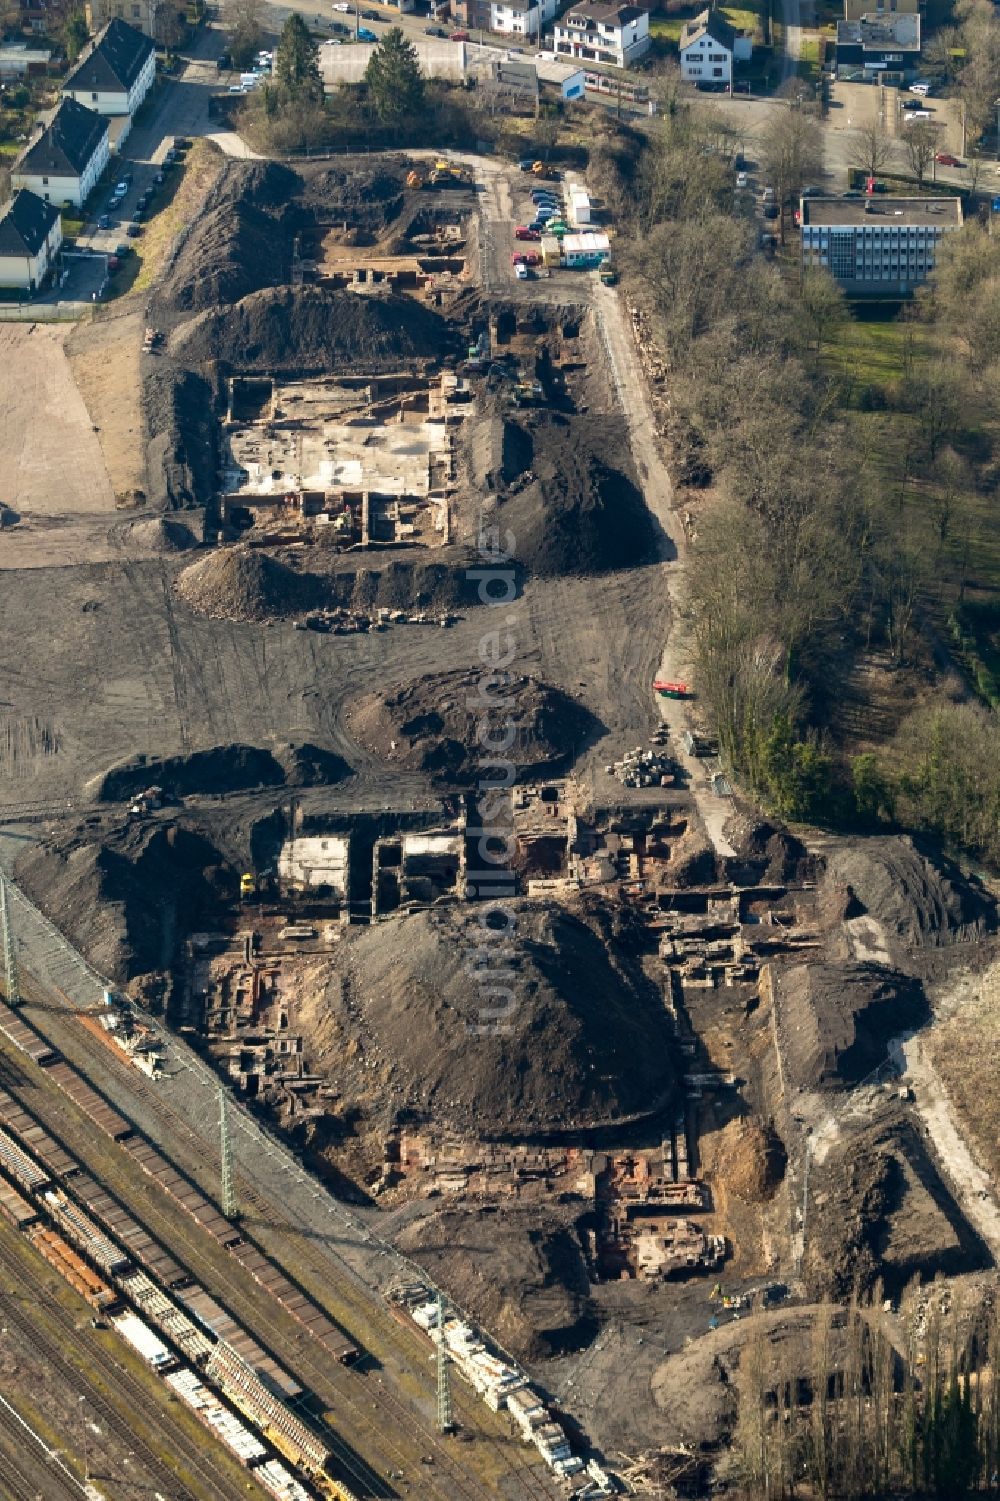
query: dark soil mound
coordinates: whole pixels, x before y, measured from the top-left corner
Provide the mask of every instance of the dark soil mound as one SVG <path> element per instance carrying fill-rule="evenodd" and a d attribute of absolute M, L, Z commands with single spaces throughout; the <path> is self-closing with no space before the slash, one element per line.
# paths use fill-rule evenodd
<path fill-rule="evenodd" d="M 642 938 L 630 918 L 595 901 L 572 913 L 558 908 L 547 914 L 521 903 L 511 904 L 516 925 L 496 942 L 500 974 L 490 978 L 479 912 L 457 907 L 430 909 L 397 919 L 390 943 L 383 925 L 352 931 L 344 983 L 349 1007 L 361 1025 L 366 1057 L 373 1054 L 385 1064 L 384 1094 L 423 1118 L 482 1135 L 521 1138 L 541 1129 L 552 1131 L 616 1122 L 661 1108 L 673 1094 L 672 1045 L 660 994 L 642 973 L 638 951 Z"/>
<path fill-rule="evenodd" d="M 32 846 L 19 860 L 16 873 L 33 899 L 79 947 L 99 971 L 121 982 L 139 973 L 169 968 L 186 931 L 209 920 L 221 901 L 232 902 L 238 893 L 238 875 L 204 836 L 178 824 L 131 825 L 94 843 L 84 830 L 51 847 Z"/>
<path fill-rule="evenodd" d="M 285 750 L 279 750 L 278 756 L 283 768 L 285 785 L 293 787 L 308 787 L 333 785 L 350 774 L 351 769 L 343 759 L 335 753 L 307 742 L 299 745 L 291 745 Z"/>
<path fill-rule="evenodd" d="M 231 307 L 203 313 L 175 333 L 171 351 L 191 365 L 217 360 L 244 371 L 259 369 L 272 372 L 293 371 L 300 376 L 325 374 L 332 368 L 395 369 L 414 360 L 436 360 L 455 350 L 455 338 L 444 319 L 434 310 L 408 297 L 369 298 L 346 292 L 306 286 L 300 289 L 282 287 L 254 292 Z"/>
<path fill-rule="evenodd" d="M 216 454 L 217 442 L 213 389 L 207 380 L 191 371 L 176 373 L 166 361 L 145 374 L 142 392 L 142 403 L 145 432 L 147 491 L 151 504 L 176 509 L 207 503 L 217 488 Z"/>
<path fill-rule="evenodd" d="M 729 876 L 739 884 L 802 882 L 816 877 L 817 862 L 799 840 L 780 824 L 760 817 L 755 811 L 740 810 L 725 826 L 726 837 L 737 853 L 736 859 L 728 862 Z"/>
<path fill-rule="evenodd" d="M 228 792 L 256 787 L 283 785 L 285 778 L 284 769 L 269 750 L 244 745 L 231 745 L 163 759 L 137 757 L 108 771 L 101 781 L 98 795 L 104 801 L 128 801 L 154 785 L 171 797 Z"/>
<path fill-rule="evenodd" d="M 886 1059 L 889 1039 L 921 1026 L 929 1019 L 929 1008 L 920 982 L 897 971 L 874 965 L 839 966 L 809 963 L 786 968 L 778 977 L 779 1023 L 784 1043 L 786 1073 L 793 1082 L 807 1089 L 849 1087 L 862 1081 Z"/>
<path fill-rule="evenodd" d="M 174 309 L 197 312 L 230 304 L 263 287 L 279 285 L 290 280 L 292 231 L 282 229 L 280 210 L 300 186 L 299 176 L 289 169 L 271 161 L 247 163 L 228 163 L 207 207 L 195 222 L 164 288 L 164 297 Z"/>
<path fill-rule="evenodd" d="M 189 550 L 198 545 L 200 539 L 195 537 L 189 527 L 178 521 L 163 517 L 151 517 L 126 524 L 122 531 L 121 539 L 126 548 L 149 554 L 170 554 Z"/>
<path fill-rule="evenodd" d="M 901 837 L 886 837 L 851 841 L 827 854 L 826 884 L 848 889 L 853 899 L 851 915 L 869 915 L 883 926 L 890 941 L 907 947 L 938 946 L 958 941 L 972 941 L 997 930 L 997 909 L 995 901 L 975 879 L 965 876 L 954 864 L 935 852 L 924 851 L 913 839 Z"/>
<path fill-rule="evenodd" d="M 655 529 L 634 474 L 627 448 L 608 421 L 546 413 L 524 421 L 521 439 L 515 435 L 515 424 L 506 423 L 503 441 L 503 469 L 519 462 L 526 444 L 531 443 L 531 465 L 525 486 L 502 502 L 499 514 L 500 527 L 513 533 L 515 558 L 534 575 L 549 576 L 610 571 L 634 566 L 653 555 Z"/>
<path fill-rule="evenodd" d="M 890 1112 L 886 1118 L 858 1131 L 846 1131 L 813 1167 L 810 1177 L 811 1207 L 803 1270 L 808 1292 L 814 1298 L 829 1297 L 841 1302 L 857 1290 L 870 1291 L 879 1280 L 886 1294 L 897 1297 L 916 1275 L 925 1284 L 939 1274 L 954 1276 L 991 1266 L 991 1257 L 954 1202 L 912 1121 L 901 1112 Z"/>
<path fill-rule="evenodd" d="M 597 724 L 583 707 L 559 690 L 526 676 L 485 681 L 481 673 L 474 670 L 432 674 L 383 695 L 371 693 L 358 701 L 348 713 L 350 731 L 356 739 L 390 765 L 427 772 L 441 783 L 465 786 L 481 773 L 484 738 L 504 746 L 503 756 L 515 765 L 519 777 L 530 777 L 569 761 Z"/>
<path fill-rule="evenodd" d="M 361 612 L 379 608 L 447 612 L 467 606 L 476 601 L 476 586 L 467 579 L 465 561 L 450 563 L 393 560 L 380 566 L 367 563 L 354 569 L 339 569 L 329 576 L 331 599 L 338 606 Z"/>
<path fill-rule="evenodd" d="M 316 607 L 325 601 L 323 582 L 311 574 L 300 574 L 275 559 L 246 547 L 216 550 L 194 562 L 180 574 L 176 582 L 177 593 L 195 610 L 212 618 L 249 622 L 262 622 L 287 617 Z"/>
<path fill-rule="evenodd" d="M 516 1358 L 532 1360 L 566 1352 L 589 1343 L 597 1328 L 591 1309 L 589 1281 L 581 1247 L 568 1212 L 546 1207 L 505 1206 L 501 1217 L 482 1209 L 451 1205 L 417 1221 L 402 1232 L 398 1245 L 429 1270 L 433 1282 L 447 1290 L 482 1326 L 490 1329 Z"/>

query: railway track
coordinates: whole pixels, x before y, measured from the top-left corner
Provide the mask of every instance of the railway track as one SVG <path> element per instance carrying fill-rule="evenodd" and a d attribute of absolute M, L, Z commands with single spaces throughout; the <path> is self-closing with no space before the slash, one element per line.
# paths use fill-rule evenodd
<path fill-rule="evenodd" d="M 284 1226 L 311 1244 L 313 1257 L 327 1265 L 308 1265 L 312 1288 L 297 1267 L 287 1267 L 306 1293 L 328 1308 L 332 1273 L 336 1274 L 335 1299 L 347 1312 L 332 1307 L 329 1312 L 364 1346 L 366 1333 L 374 1327 L 390 1347 L 403 1348 L 409 1372 L 428 1371 L 423 1393 L 426 1406 L 432 1409 L 434 1398 L 429 1349 L 416 1330 L 409 1331 L 396 1320 L 383 1301 L 383 1289 L 364 1280 L 329 1237 L 319 1242 L 314 1229 L 288 1199 L 278 1202 L 249 1177 L 236 1152 L 236 1176 L 241 1202 L 257 1211 L 262 1234 L 275 1225 Z M 394 1426 L 412 1436 L 421 1453 L 433 1456 L 451 1487 L 440 1494 L 474 1501 L 495 1495 L 467 1465 L 459 1462 L 451 1442 L 443 1439 L 381 1380 L 371 1393 L 356 1394 L 357 1375 L 333 1370 L 304 1346 L 297 1357 L 296 1373 L 312 1390 L 333 1390 L 330 1406 L 348 1407 L 362 1426 L 379 1437 L 378 1449 L 395 1450 L 405 1471 L 402 1452 L 387 1436 Z M 196 1154 L 176 1154 L 179 1167 L 198 1183 L 198 1172 L 186 1166 L 187 1156 L 194 1155 L 202 1171 L 218 1162 L 218 1148 L 192 1129 L 192 1121 L 168 1104 L 161 1089 L 146 1084 L 131 1066 L 77 1025 L 73 1029 L 71 1056 L 85 1055 L 91 1065 L 91 1078 L 105 1079 L 113 1071 L 164 1128 L 164 1139 L 173 1145 L 197 1143 Z M 19 910 L 32 918 L 36 938 L 41 935 L 44 974 L 22 975 L 22 990 L 52 1015 L 57 1011 L 68 1013 L 67 1023 L 79 1006 L 65 990 L 103 986 L 103 980 L 64 937 L 13 885 L 9 889 Z M 527 1501 L 549 1501 L 566 1493 L 525 1449 L 516 1461 L 509 1451 L 514 1440 L 484 1431 L 488 1411 L 458 1379 L 454 1384 L 454 1408 L 492 1458 L 491 1467 Z M 234 1136 L 241 1135 L 257 1161 L 263 1150 L 315 1198 L 325 1197 L 331 1221 L 341 1221 L 345 1245 L 378 1244 L 376 1236 L 343 1206 L 329 1198 L 282 1145 L 241 1109 L 230 1112 Z M 219 1083 L 212 1069 L 169 1033 L 163 1034 L 173 1059 L 214 1093 Z M 379 1253 L 405 1266 L 412 1277 L 425 1275 L 387 1246 Z M 273 1315 L 257 1315 L 256 1329 L 267 1328 L 269 1340 L 278 1336 Z M 431 1469 L 421 1474 L 421 1495 L 432 1495 Z M 217 1175 L 199 1185 L 214 1198 Z M 282 1258 L 261 1239 L 262 1249 L 281 1263 Z M 365 1494 L 393 1494 L 391 1486 Z"/>
<path fill-rule="evenodd" d="M 28 1426 L 18 1421 L 5 1402 L 0 1402 L 0 1492 L 7 1501 L 80 1501 L 84 1493 L 83 1486 L 61 1469 L 60 1465 L 50 1460 Z"/>
<path fill-rule="evenodd" d="M 58 1341 L 50 1336 L 42 1323 L 25 1311 L 23 1298 L 0 1288 L 0 1308 L 6 1321 L 17 1326 L 25 1337 L 44 1352 L 47 1366 L 72 1390 L 78 1388 L 89 1372 L 99 1375 L 104 1392 L 88 1381 L 87 1399 L 90 1409 L 140 1462 L 154 1486 L 175 1501 L 245 1501 L 245 1480 L 232 1480 L 212 1459 L 210 1446 L 193 1441 L 179 1425 L 170 1422 L 153 1396 L 145 1397 L 129 1372 L 95 1339 L 86 1339 L 72 1316 L 50 1294 L 42 1276 L 33 1268 L 33 1254 L 28 1246 L 18 1242 L 22 1254 L 12 1254 L 7 1238 L 0 1236 L 0 1260 L 17 1272 L 18 1284 L 33 1294 L 35 1305 L 45 1308 L 45 1317 L 58 1328 Z M 179 1456 L 183 1470 L 198 1487 L 193 1490 L 122 1413 L 136 1413 L 164 1451 Z M 79 1368 L 62 1352 L 74 1348 L 82 1354 Z"/>
<path fill-rule="evenodd" d="M 390 1434 L 404 1431 L 416 1439 L 421 1453 L 434 1457 L 434 1467 L 421 1471 L 421 1494 L 466 1498 L 470 1501 L 495 1494 L 470 1477 L 450 1451 L 450 1442 L 415 1422 L 412 1411 L 380 1382 L 369 1391 L 359 1390 L 358 1376 L 327 1360 L 298 1326 L 282 1327 L 281 1311 L 256 1284 L 240 1276 L 240 1269 L 213 1255 L 215 1243 L 201 1238 L 194 1224 L 188 1225 L 168 1197 L 146 1193 L 143 1184 L 140 1217 L 146 1228 L 178 1257 L 185 1269 L 224 1301 L 324 1404 L 340 1415 L 351 1414 L 350 1437 L 355 1449 L 381 1451 L 389 1473 L 411 1475 L 415 1464 L 413 1451 L 406 1453 L 395 1444 Z M 135 1184 L 127 1182 L 127 1158 L 114 1162 L 118 1150 L 108 1137 L 95 1137 L 101 1148 L 83 1149 L 73 1103 L 59 1092 L 8 1084 L 8 1091 L 64 1145 L 70 1139 L 83 1166 L 126 1203 L 138 1192 Z M 358 1456 L 335 1429 L 319 1420 L 319 1428 L 345 1480 L 362 1495 L 389 1498 L 398 1492 L 368 1465 L 359 1465 Z M 540 1489 L 526 1464 L 512 1460 L 505 1441 L 479 1436 L 479 1441 L 489 1444 L 507 1480 L 519 1479 L 519 1495 L 551 1497 L 552 1491 Z M 474 1397 L 456 1384 L 455 1407 L 459 1417 L 466 1416 L 470 1430 L 478 1428 L 485 1413 Z M 411 1332 L 391 1321 L 394 1335 L 406 1334 L 414 1345 L 413 1366 L 429 1370 L 431 1350 L 416 1331 Z M 108 1050 L 81 1029 L 85 1051 L 102 1065 Z M 275 1211 L 247 1182 L 240 1181 L 242 1195 L 258 1204 L 262 1215 Z M 185 1124 L 165 1106 L 162 1113 L 174 1139 Z M 42 1084 L 48 1075 L 42 1070 L 32 1083 Z M 115 1067 L 119 1060 L 108 1054 L 108 1062 Z M 440 1490 L 436 1480 L 445 1481 L 447 1489 Z M 253 1318 L 246 1317 L 252 1303 Z"/>

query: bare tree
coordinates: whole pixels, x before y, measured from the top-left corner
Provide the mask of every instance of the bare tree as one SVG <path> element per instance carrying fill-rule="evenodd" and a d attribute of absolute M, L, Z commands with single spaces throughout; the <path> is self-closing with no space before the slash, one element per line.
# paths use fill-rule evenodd
<path fill-rule="evenodd" d="M 262 22 L 265 0 L 226 0 L 224 15 L 225 24 L 229 37 L 230 51 L 234 65 L 238 66 L 251 60 L 258 49 L 262 38 Z"/>
<path fill-rule="evenodd" d="M 934 158 L 937 145 L 937 133 L 933 124 L 927 121 L 918 120 L 904 126 L 901 135 L 909 166 L 917 181 L 918 186 L 922 186 L 927 172 Z"/>
<path fill-rule="evenodd" d="M 823 163 L 823 148 L 822 131 L 816 119 L 799 108 L 791 107 L 771 115 L 760 137 L 763 167 L 774 187 L 779 209 L 779 238 L 784 239 L 785 212 L 791 200 L 798 197 L 806 181 L 821 172 Z"/>
<path fill-rule="evenodd" d="M 892 144 L 881 121 L 876 119 L 867 123 L 856 131 L 852 150 L 853 164 L 871 176 L 877 176 L 890 163 L 892 156 Z"/>
<path fill-rule="evenodd" d="M 803 273 L 800 300 L 802 311 L 811 329 L 817 353 L 821 351 L 825 337 L 845 321 L 847 314 L 846 302 L 843 291 L 828 271 L 822 268 L 810 268 Z"/>

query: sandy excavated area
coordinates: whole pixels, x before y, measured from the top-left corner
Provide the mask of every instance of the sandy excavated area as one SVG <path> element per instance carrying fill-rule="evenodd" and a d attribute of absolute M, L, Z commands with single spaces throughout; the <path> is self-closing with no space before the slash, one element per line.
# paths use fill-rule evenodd
<path fill-rule="evenodd" d="M 116 500 L 99 441 L 64 350 L 68 331 L 60 326 L 34 325 L 0 326 L 0 472 L 3 476 L 3 500 L 24 519 L 113 512 Z"/>

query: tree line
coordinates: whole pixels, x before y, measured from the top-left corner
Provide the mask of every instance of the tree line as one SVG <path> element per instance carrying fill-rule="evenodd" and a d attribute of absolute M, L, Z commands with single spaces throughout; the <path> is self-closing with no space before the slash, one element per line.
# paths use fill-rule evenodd
<path fill-rule="evenodd" d="M 741 154 L 739 137 L 711 114 L 694 110 L 678 84 L 667 81 L 656 130 L 631 146 L 608 134 L 592 147 L 592 172 L 626 229 L 619 256 L 666 365 L 667 435 L 675 477 L 692 491 L 712 486 L 712 498 L 698 518 L 686 575 L 685 618 L 699 697 L 729 768 L 756 796 L 784 817 L 869 828 L 900 822 L 929 830 L 1000 865 L 1000 757 L 982 751 L 995 735 L 995 711 L 969 702 L 958 679 L 935 700 L 931 741 L 924 710 L 883 751 L 850 757 L 842 751 L 842 718 L 859 656 L 874 651 L 900 668 L 928 661 L 935 638 L 928 624 L 962 608 L 970 560 L 979 546 L 984 498 L 996 484 L 989 432 L 1000 355 L 1000 244 L 974 223 L 946 237 L 938 271 L 914 307 L 900 314 L 899 367 L 889 380 L 873 382 L 828 357 L 851 317 L 840 290 L 825 270 L 791 270 L 762 253 L 751 201 L 733 188 Z M 805 102 L 792 97 L 759 138 L 760 177 L 775 188 L 774 238 L 782 238 L 803 187 L 819 175 L 822 160 L 820 128 Z"/>
<path fill-rule="evenodd" d="M 884 1306 L 880 1286 L 864 1302 L 855 1296 L 843 1310 L 823 1303 L 808 1323 L 788 1326 L 772 1341 L 773 1325 L 756 1315 L 740 1354 L 732 1461 L 744 1495 L 778 1501 L 798 1495 L 850 1499 L 908 1493 L 952 1499 L 996 1491 L 1000 1469 L 1000 1388 L 996 1379 L 1000 1339 L 1000 1309 L 991 1291 L 967 1293 L 940 1280 L 921 1290 L 918 1279 L 904 1292 L 898 1316 Z"/>

